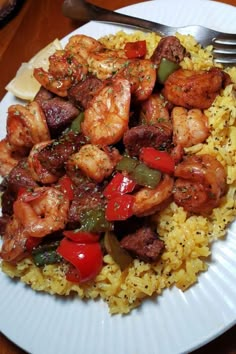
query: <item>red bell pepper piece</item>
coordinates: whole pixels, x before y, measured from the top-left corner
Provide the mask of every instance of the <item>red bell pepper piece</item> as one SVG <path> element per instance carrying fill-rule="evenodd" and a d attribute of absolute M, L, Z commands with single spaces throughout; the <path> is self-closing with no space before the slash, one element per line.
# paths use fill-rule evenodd
<path fill-rule="evenodd" d="M 69 176 L 65 175 L 59 180 L 59 185 L 62 192 L 67 196 L 70 201 L 74 199 L 73 183 L 72 182 Z"/>
<path fill-rule="evenodd" d="M 25 246 L 26 250 L 31 253 L 34 247 L 38 246 L 42 241 L 42 238 L 36 237 L 28 237 L 26 241 Z"/>
<path fill-rule="evenodd" d="M 173 157 L 168 153 L 164 151 L 160 151 L 155 149 L 156 148 L 149 147 L 145 147 L 141 149 L 141 152 L 139 157 L 141 161 L 145 163 L 148 167 L 159 170 L 160 171 L 164 173 L 171 174 L 175 173 L 174 172 L 175 164 Z"/>
<path fill-rule="evenodd" d="M 23 188 L 20 190 L 20 194 L 18 191 L 18 198 L 22 201 L 26 203 L 30 203 L 30 202 L 42 197 L 45 192 L 45 190 L 43 189 L 35 191 L 31 191 Z"/>
<path fill-rule="evenodd" d="M 124 195 L 117 196 L 113 198 L 108 201 L 107 206 L 105 212 L 106 219 L 109 221 L 121 220 L 125 220 L 132 216 L 133 214 L 133 210 L 134 198 L 133 196 L 128 194 L 124 194 Z"/>
<path fill-rule="evenodd" d="M 24 187 L 19 187 L 18 189 L 17 198 L 21 197 L 21 194 L 22 196 L 25 192 L 26 194 L 27 189 Z"/>
<path fill-rule="evenodd" d="M 141 41 L 132 42 L 128 42 L 126 43 L 124 48 L 126 56 L 130 59 L 135 58 L 141 58 L 146 56 L 147 50 L 146 42 L 145 40 L 141 40 Z"/>
<path fill-rule="evenodd" d="M 77 269 L 71 264 L 70 263 L 68 270 L 66 274 L 66 279 L 71 282 L 78 283 L 80 282 L 80 275 Z"/>
<path fill-rule="evenodd" d="M 110 199 L 123 194 L 132 192 L 134 189 L 136 185 L 136 184 L 133 180 L 126 176 L 125 176 L 121 173 L 117 173 L 113 178 L 110 183 L 106 186 L 103 193 L 106 198 Z"/>
<path fill-rule="evenodd" d="M 98 242 L 101 235 L 93 233 L 84 231 L 68 230 L 67 230 L 63 232 L 63 235 L 73 241 L 80 243 L 89 243 Z"/>
<path fill-rule="evenodd" d="M 100 271 L 102 267 L 103 260 L 103 256 L 101 248 L 99 242 L 90 243 L 84 244 L 86 243 L 77 243 L 65 238 L 61 240 L 58 249 L 57 247 L 57 252 L 66 260 L 74 266 L 78 272 L 78 282 L 81 283 L 91 280 L 96 277 L 96 276 Z"/>

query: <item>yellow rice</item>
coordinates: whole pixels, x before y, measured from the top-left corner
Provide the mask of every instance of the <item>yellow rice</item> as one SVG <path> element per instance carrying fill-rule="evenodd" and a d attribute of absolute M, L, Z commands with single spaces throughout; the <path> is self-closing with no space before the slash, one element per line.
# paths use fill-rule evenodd
<path fill-rule="evenodd" d="M 207 153 L 213 155 L 222 163 L 226 170 L 229 189 L 220 206 L 212 211 L 211 217 L 195 216 L 188 217 L 187 213 L 180 207 L 173 203 L 158 215 L 154 217 L 157 224 L 157 230 L 161 238 L 165 243 L 165 250 L 157 264 L 148 264 L 135 259 L 133 265 L 122 273 L 109 255 L 104 256 L 104 268 L 94 281 L 80 286 L 69 282 L 65 278 L 65 265 L 48 265 L 38 269 L 28 257 L 15 266 L 5 262 L 1 263 L 3 271 L 11 277 L 18 277 L 24 282 L 30 285 L 34 290 L 43 291 L 53 294 L 68 295 L 72 293 L 77 293 L 79 297 L 92 299 L 100 297 L 108 303 L 110 312 L 114 314 L 119 313 L 124 314 L 129 312 L 140 304 L 145 297 L 160 294 L 162 290 L 174 285 L 181 289 L 185 290 L 195 283 L 200 272 L 208 270 L 207 259 L 211 252 L 211 245 L 214 240 L 225 237 L 227 226 L 235 219 L 236 211 L 235 191 L 236 187 L 236 101 L 235 97 L 236 67 L 227 70 L 234 83 L 226 87 L 216 99 L 213 104 L 205 113 L 208 117 L 211 130 L 211 134 L 205 143 L 186 149 L 187 154 L 195 153 L 200 154 Z M 196 70 L 207 69 L 213 66 L 213 61 L 210 46 L 203 50 L 191 36 L 177 35 L 181 42 L 191 54 L 191 58 L 185 58 L 181 64 L 183 68 Z M 121 31 L 116 34 L 102 38 L 101 42 L 111 49 L 118 49 L 123 47 L 125 42 L 146 39 L 148 46 L 148 57 L 152 53 L 161 37 L 153 33 L 148 34 L 137 31 L 129 35 Z"/>

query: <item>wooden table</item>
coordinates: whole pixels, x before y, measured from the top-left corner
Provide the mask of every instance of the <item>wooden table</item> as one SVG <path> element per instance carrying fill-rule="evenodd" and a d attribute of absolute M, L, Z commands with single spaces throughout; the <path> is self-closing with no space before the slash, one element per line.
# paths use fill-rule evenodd
<path fill-rule="evenodd" d="M 35 53 L 57 37 L 61 38 L 83 24 L 81 21 L 72 21 L 62 16 L 61 7 L 64 0 L 27 0 L 16 17 L 14 18 L 0 30 L 0 66 L 1 70 L 0 93 L 0 100 L 6 94 L 4 87 L 14 76 L 21 63 L 29 60 Z M 194 354 L 236 354 L 236 325 L 224 334 L 207 345 L 195 351 Z M 142 1 L 140 0 L 94 0 L 95 4 L 103 6 L 113 10 L 124 6 L 133 4 Z M 0 354 L 23 354 L 24 352 L 5 337 L 4 335 L 0 334 Z M 236 5 L 236 0 L 222 0 L 221 2 L 227 3 L 232 5 Z"/>

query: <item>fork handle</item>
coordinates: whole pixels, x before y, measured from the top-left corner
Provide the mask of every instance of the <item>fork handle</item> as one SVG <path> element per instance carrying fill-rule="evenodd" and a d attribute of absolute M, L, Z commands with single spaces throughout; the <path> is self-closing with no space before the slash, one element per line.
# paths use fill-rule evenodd
<path fill-rule="evenodd" d="M 93 18 L 99 21 L 105 21 L 109 23 L 115 23 L 131 27 L 140 29 L 144 29 L 157 32 L 161 35 L 173 34 L 176 32 L 171 30 L 171 33 L 166 33 L 166 26 L 147 20 L 141 19 L 142 18 L 137 18 L 127 15 L 112 11 L 92 5 L 92 6 L 97 13 L 98 14 L 97 18 Z"/>
<path fill-rule="evenodd" d="M 139 18 L 137 18 L 109 10 L 80 0 L 78 2 L 71 0 L 65 0 L 62 7 L 62 11 L 65 16 L 71 18 L 75 20 L 88 21 L 93 20 L 100 21 L 104 21 L 110 23 L 114 23 L 122 25 L 129 27 L 140 29 L 145 29 L 149 31 L 154 31 L 160 34 L 161 36 L 166 35 L 171 35 L 176 32 L 177 28 L 170 28 L 169 30 L 163 25 L 150 21 Z"/>

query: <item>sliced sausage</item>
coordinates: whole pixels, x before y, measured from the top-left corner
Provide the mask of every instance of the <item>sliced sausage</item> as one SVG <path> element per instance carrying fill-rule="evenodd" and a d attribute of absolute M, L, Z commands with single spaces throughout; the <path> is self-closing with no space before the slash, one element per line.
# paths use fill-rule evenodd
<path fill-rule="evenodd" d="M 81 134 L 76 134 L 71 131 L 68 134 L 62 135 L 60 139 L 54 141 L 38 152 L 38 159 L 43 166 L 54 174 L 57 175 L 61 175 L 61 173 L 64 169 L 64 164 L 68 159 L 70 155 L 74 153 L 85 143 L 85 137 Z"/>
<path fill-rule="evenodd" d="M 71 102 L 77 107 L 84 109 L 84 110 L 88 108 L 90 103 L 93 98 L 97 93 L 104 85 L 104 83 L 100 80 L 94 76 L 89 76 L 91 77 L 88 77 L 83 81 L 71 87 L 68 91 L 68 97 Z"/>
<path fill-rule="evenodd" d="M 77 108 L 70 102 L 58 97 L 55 97 L 55 98 L 42 102 L 41 106 L 45 115 L 47 123 L 48 126 L 52 137 L 54 137 L 61 133 L 72 121 L 74 119 L 78 116 L 79 112 Z"/>
<path fill-rule="evenodd" d="M 184 57 L 188 55 L 189 56 L 184 46 L 182 46 L 178 38 L 174 36 L 169 36 L 167 37 L 163 37 L 158 44 L 152 55 L 151 60 L 157 65 L 161 64 L 160 63 L 162 58 L 165 58 L 173 62 L 178 63 L 183 60 Z"/>
<path fill-rule="evenodd" d="M 159 239 L 158 236 L 150 227 L 144 226 L 138 230 L 134 233 L 126 236 L 122 239 L 120 243 L 121 247 L 128 251 L 132 256 L 141 260 L 145 262 L 153 262 L 157 261 L 164 248 L 164 242 Z"/>
<path fill-rule="evenodd" d="M 132 128 L 127 131 L 124 135 L 123 140 L 125 147 L 128 152 L 130 156 L 135 157 L 139 156 L 141 147 L 153 147 L 157 149 L 168 149 L 171 143 L 172 129 L 169 124 L 160 124 L 154 125 L 140 125 Z"/>

